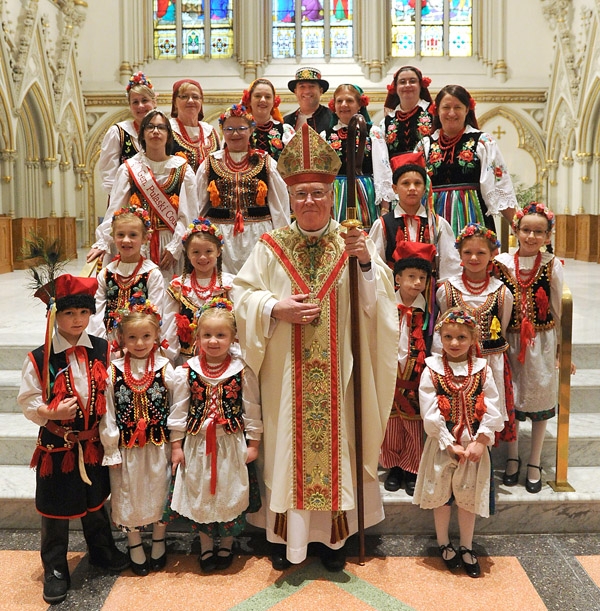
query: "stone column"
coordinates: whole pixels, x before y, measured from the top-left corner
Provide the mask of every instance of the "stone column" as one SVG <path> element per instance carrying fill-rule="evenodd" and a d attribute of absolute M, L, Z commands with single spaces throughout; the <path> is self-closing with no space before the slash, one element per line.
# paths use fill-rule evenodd
<path fill-rule="evenodd" d="M 53 218 L 57 216 L 55 205 L 56 198 L 55 195 L 55 191 L 60 185 L 56 184 L 55 175 L 55 171 L 58 165 L 57 159 L 53 157 L 49 158 L 45 158 L 42 160 L 43 166 L 46 170 L 45 175 L 46 179 L 44 183 L 43 194 L 44 192 L 42 205 L 45 205 L 48 200 L 50 209 L 48 216 Z"/>
<path fill-rule="evenodd" d="M 0 150 L 1 172 L 1 179 L 2 183 L 0 195 L 0 211 L 12 218 L 15 218 L 15 185 L 14 176 L 16 156 L 16 151 L 11 149 Z"/>

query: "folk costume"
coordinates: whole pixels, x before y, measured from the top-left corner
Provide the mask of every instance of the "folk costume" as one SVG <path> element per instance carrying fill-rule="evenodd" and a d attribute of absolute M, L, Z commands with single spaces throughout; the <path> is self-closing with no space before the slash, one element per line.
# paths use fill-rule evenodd
<path fill-rule="evenodd" d="M 391 202 L 396 198 L 392 188 L 392 174 L 385 145 L 381 132 L 377 126 L 371 125 L 369 120 L 369 133 L 366 139 L 363 158 L 362 175 L 357 175 L 357 217 L 368 231 L 379 215 L 379 206 L 382 201 Z M 334 203 L 333 216 L 339 223 L 347 218 L 346 204 L 347 196 L 347 169 L 346 165 L 347 149 L 348 126 L 338 120 L 335 125 L 320 134 L 336 152 L 341 162 L 339 173 L 334 182 Z M 366 112 L 367 108 L 361 107 Z M 338 118 L 334 113 L 334 119 Z"/>
<path fill-rule="evenodd" d="M 295 132 L 291 126 L 273 119 L 262 125 L 257 124 L 251 137 L 250 144 L 252 148 L 266 152 L 277 162 L 284 147 L 294 134 Z"/>
<path fill-rule="evenodd" d="M 138 262 L 124 263 L 118 257 L 110 263 L 97 275 L 98 287 L 95 297 L 96 307 L 96 313 L 92 316 L 88 329 L 92 334 L 111 340 L 116 339 L 115 329 L 116 325 L 114 315 L 118 310 L 123 309 L 135 293 L 141 293 L 150 301 L 157 306 L 159 313 L 163 314 L 163 303 L 165 299 L 165 285 L 162 273 L 156 264 L 141 256 Z"/>
<path fill-rule="evenodd" d="M 293 112 L 284 116 L 284 123 L 290 125 L 295 131 L 299 131 L 304 123 L 306 123 L 319 134 L 331 126 L 333 115 L 332 111 L 326 106 L 319 105 L 315 111 L 310 115 L 306 115 L 300 112 L 299 108 Z M 321 89 L 321 93 L 325 93 L 329 87 L 329 83 L 325 80 L 321 78 L 321 74 L 316 68 L 305 67 L 297 70 L 295 74 L 295 78 L 288 82 L 288 89 L 294 94 L 298 82 L 313 82 L 318 84 Z"/>
<path fill-rule="evenodd" d="M 197 126 L 185 126 L 178 118 L 171 118 L 170 122 L 173 133 L 175 145 L 172 153 L 175 154 L 179 153 L 184 155 L 194 173 L 210 153 L 217 151 L 220 147 L 220 142 L 215 128 L 211 125 L 203 121 L 199 121 Z"/>
<path fill-rule="evenodd" d="M 200 204 L 199 215 L 207 218 L 219 228 L 225 239 L 222 254 L 223 270 L 233 274 L 238 272 L 261 235 L 275 228 L 282 227 L 289 223 L 289 200 L 286 187 L 277 170 L 277 164 L 267 153 L 252 149 L 242 153 L 230 152 L 226 149 L 210 154 L 197 171 L 197 191 Z"/>
<path fill-rule="evenodd" d="M 556 367 L 557 335 L 560 324 L 563 277 L 562 264 L 552 253 L 540 252 L 538 256 L 524 257 L 502 253 L 495 258 L 497 275 L 513 294 L 514 301 L 506 336 L 509 344 L 508 355 L 512 370 L 516 418 L 522 422 L 528 417 L 534 420 L 547 420 L 555 415 L 558 387 L 558 371 Z M 524 281 L 520 271 L 530 272 Z"/>
<path fill-rule="evenodd" d="M 287 560 L 299 564 L 306 556 L 308 542 L 318 541 L 333 549 L 343 548 L 346 538 L 357 530 L 354 455 L 352 371 L 349 278 L 348 260 L 340 233 L 343 229 L 332 219 L 321 231 L 303 231 L 296 223 L 263 236 L 234 280 L 233 295 L 238 316 L 238 334 L 246 362 L 259 376 L 265 432 L 263 474 L 265 489 L 263 511 L 250 517 L 251 522 L 266 529 L 269 542 L 287 544 Z M 373 267 L 359 274 L 359 304 L 363 420 L 365 525 L 372 525 L 384 519 L 377 474 L 378 457 L 392 401 L 396 367 L 389 354 L 396 349 L 398 329 L 391 272 L 376 255 L 374 245 L 368 241 Z M 304 181 L 332 182 L 339 167 L 338 157 L 315 132 L 306 125 L 286 146 L 278 164 L 288 185 Z M 277 301 L 298 293 L 307 293 L 321 305 L 321 315 L 309 325 L 296 325 L 271 318 L 271 312 Z"/>
<path fill-rule="evenodd" d="M 458 362 L 448 362 L 443 356 L 435 355 L 426 359 L 426 367 L 422 374 L 419 389 L 419 402 L 427 439 L 419 468 L 413 502 L 424 509 L 432 509 L 447 504 L 452 498 L 459 507 L 483 517 L 490 517 L 490 492 L 491 466 L 489 450 L 484 452 L 479 462 L 466 461 L 460 462 L 447 449 L 457 442 L 466 448 L 480 433 L 493 440 L 496 432 L 502 430 L 505 422 L 500 410 L 498 395 L 492 372 L 484 359 L 468 356 L 467 360 Z"/>
<path fill-rule="evenodd" d="M 112 242 L 111 233 L 111 221 L 115 212 L 121 208 L 131 205 L 144 208 L 150 215 L 153 231 L 148 249 L 149 258 L 158 265 L 164 251 L 168 250 L 176 260 L 175 268 L 161 271 L 166 281 L 181 271 L 182 248 L 181 239 L 188 225 L 194 217 L 197 206 L 197 197 L 195 177 L 186 160 L 178 156 L 170 156 L 167 160 L 158 162 L 150 160 L 142 151 L 120 166 L 104 221 L 96 228 L 96 241 L 93 247 L 108 252 Z"/>
<path fill-rule="evenodd" d="M 120 465 L 119 469 L 110 469 L 112 518 L 114 523 L 125 532 L 137 530 L 161 520 L 167 499 L 171 477 L 171 452 L 167 422 L 172 403 L 172 394 L 174 386 L 174 370 L 167 359 L 154 351 L 145 359 L 132 358 L 128 355 L 113 361 L 108 370 L 107 403 L 107 413 L 101 424 L 100 434 L 105 453 L 103 463 L 107 466 Z"/>
<path fill-rule="evenodd" d="M 100 154 L 98 162 L 98 166 L 102 181 L 102 187 L 109 196 L 115 181 L 118 168 L 126 160 L 137 154 L 140 150 L 140 146 L 138 140 L 138 132 L 139 126 L 132 120 L 125 120 L 117 123 L 111 126 L 108 130 L 102 141 Z"/>
<path fill-rule="evenodd" d="M 417 474 L 420 459 L 423 451 L 424 441 L 423 425 L 421 419 L 418 398 L 419 381 L 425 364 L 426 352 L 426 343 L 424 335 L 424 315 L 427 306 L 423 295 L 419 295 L 411 305 L 404 305 L 400 291 L 396 291 L 399 327 L 399 332 L 396 385 L 393 404 L 388 422 L 379 460 L 380 465 L 387 469 L 396 467 L 413 474 Z"/>
<path fill-rule="evenodd" d="M 391 113 L 388 113 L 380 123 L 380 129 L 383 134 L 387 148 L 390 161 L 398 155 L 408 152 L 412 152 L 423 137 L 428 136 L 431 132 L 433 120 L 433 116 L 429 110 L 431 102 L 421 99 L 411 111 L 403 112 L 399 104 Z"/>
<path fill-rule="evenodd" d="M 514 427 L 514 405 L 511 370 L 507 355 L 508 343 L 506 337 L 510 322 L 513 305 L 513 295 L 501 281 L 492 277 L 480 292 L 475 293 L 465 283 L 462 275 L 451 278 L 438 287 L 436 298 L 440 311 L 444 312 L 451 307 L 469 308 L 477 321 L 480 332 L 479 343 L 480 357 L 485 358 L 492 372 L 498 393 L 500 410 L 507 425 L 503 432 L 502 441 L 514 441 L 516 433 Z M 439 334 L 435 334 L 432 352 L 441 354 L 442 350 Z"/>
<path fill-rule="evenodd" d="M 74 346 L 58 332 L 53 334 L 55 312 L 73 307 L 94 309 L 93 295 L 96 289 L 96 280 L 92 278 L 78 278 L 65 273 L 39 289 L 35 295 L 49 305 L 46 343 L 28 354 L 23 366 L 21 385 L 17 400 L 25 416 L 40 427 L 35 451 L 30 466 L 36 470 L 36 509 L 42 515 L 41 555 L 45 576 L 44 597 L 53 579 L 63 583 L 55 602 L 64 599 L 70 581 L 67 557 L 70 519 L 81 518 L 84 535 L 89 549 L 91 563 L 106 567 L 114 566 L 121 552 L 116 549 L 104 503 L 110 492 L 108 469 L 102 466 L 103 451 L 99 435 L 99 423 L 106 411 L 105 396 L 108 347 L 106 340 L 89 335 L 84 330 Z M 56 409 L 62 400 L 73 396 L 77 397 L 77 410 L 74 420 L 47 420 L 38 414 L 38 408 L 45 406 Z"/>
<path fill-rule="evenodd" d="M 434 206 L 436 213 L 445 218 L 450 224 L 455 235 L 459 234 L 468 223 L 478 223 L 494 230 L 494 224 L 492 216 L 507 208 L 517 208 L 517 203 L 511 179 L 496 141 L 488 134 L 467 125 L 463 132 L 448 142 L 443 141 L 440 129 L 436 130 L 432 135 L 424 137 L 417 145 L 415 151 L 423 151 L 433 187 Z"/>
<path fill-rule="evenodd" d="M 171 509 L 195 522 L 200 530 L 213 538 L 239 535 L 244 530 L 251 497 L 249 474 L 246 463 L 247 453 L 246 439 L 260 440 L 263 432 L 259 389 L 256 376 L 237 354 L 231 352 L 220 371 L 212 372 L 201 357 L 192 357 L 184 366 L 176 368 L 174 406 L 168 421 L 172 441 L 184 439 L 185 467 L 180 465 L 176 474 L 171 505 Z"/>
<path fill-rule="evenodd" d="M 169 285 L 165 299 L 164 316 L 165 337 L 169 343 L 168 354 L 172 361 L 181 364 L 195 355 L 195 349 L 193 333 L 196 326 L 196 318 L 201 307 L 215 297 L 222 296 L 228 298 L 228 293 L 231 288 L 234 276 L 225 272 L 218 273 L 216 268 L 210 278 L 196 278 L 195 271 L 174 278 Z"/>

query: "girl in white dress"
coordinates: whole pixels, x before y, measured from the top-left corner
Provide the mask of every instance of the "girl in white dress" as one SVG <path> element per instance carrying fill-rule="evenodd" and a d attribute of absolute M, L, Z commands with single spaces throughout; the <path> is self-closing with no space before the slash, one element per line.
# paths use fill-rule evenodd
<path fill-rule="evenodd" d="M 151 570 L 160 570 L 166 565 L 165 526 L 162 517 L 168 495 L 171 476 L 169 433 L 167 425 L 174 379 L 174 371 L 167 358 L 159 354 L 160 319 L 156 307 L 142 296 L 133 296 L 127 308 L 119 312 L 118 335 L 121 346 L 125 351 L 125 357 L 114 360 L 108 370 L 109 378 L 106 392 L 107 412 L 100 425 L 100 436 L 105 451 L 103 465 L 110 466 L 112 520 L 117 526 L 127 533 L 132 570 L 138 575 L 145 576 Z M 150 563 L 146 558 L 141 539 L 142 530 L 149 524 L 153 525 Z"/>
<path fill-rule="evenodd" d="M 233 558 L 232 550 L 233 538 L 244 530 L 246 522 L 245 514 L 252 500 L 248 464 L 256 459 L 263 429 L 257 378 L 239 356 L 239 351 L 231 350 L 236 331 L 231 301 L 216 297 L 204 307 L 198 320 L 196 339 L 199 354 L 176 370 L 175 381 L 174 407 L 168 421 L 172 443 L 172 467 L 175 480 L 171 504 L 171 509 L 196 523 L 200 534 L 201 552 L 199 560 L 203 572 L 229 568 Z M 216 550 L 214 539 L 218 537 L 220 541 Z"/>
<path fill-rule="evenodd" d="M 472 546 L 476 515 L 489 517 L 491 466 L 489 448 L 494 442 L 495 432 L 502 430 L 504 422 L 499 405 L 498 393 L 491 370 L 484 359 L 476 357 L 474 352 L 478 339 L 477 321 L 468 309 L 451 308 L 441 318 L 435 329 L 440 332 L 443 353 L 426 358 L 426 367 L 422 374 L 419 389 L 419 404 L 427 438 L 419 467 L 413 502 L 424 509 L 433 509 L 436 534 L 441 555 L 448 569 L 459 568 L 462 562 L 466 573 L 472 577 L 480 576 L 480 567 Z M 449 529 L 452 506 L 457 503 L 460 545 L 457 553 L 450 540 Z"/>

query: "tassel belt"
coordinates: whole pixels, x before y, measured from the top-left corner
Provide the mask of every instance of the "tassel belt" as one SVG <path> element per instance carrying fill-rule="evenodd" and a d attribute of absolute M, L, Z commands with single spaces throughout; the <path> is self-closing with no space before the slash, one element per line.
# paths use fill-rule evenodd
<path fill-rule="evenodd" d="M 49 420 L 45 426 L 49 432 L 63 439 L 66 443 L 73 444 L 82 441 L 97 441 L 100 439 L 98 426 L 96 423 L 92 429 L 81 431 L 74 430 L 57 425 L 54 421 Z"/>
<path fill-rule="evenodd" d="M 206 214 L 208 218 L 217 220 L 217 222 L 223 222 L 229 220 L 233 222 L 235 218 L 235 210 L 231 210 L 226 208 L 219 208 L 211 207 Z M 270 216 L 270 211 L 268 206 L 258 206 L 254 207 L 248 207 L 246 211 L 247 218 L 250 219 L 254 218 L 263 220 Z"/>

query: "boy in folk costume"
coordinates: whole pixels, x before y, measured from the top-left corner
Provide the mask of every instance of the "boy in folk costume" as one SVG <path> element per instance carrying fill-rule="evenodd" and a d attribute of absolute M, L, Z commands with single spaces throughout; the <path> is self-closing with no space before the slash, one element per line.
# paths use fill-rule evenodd
<path fill-rule="evenodd" d="M 398 368 L 394 401 L 387 426 L 379 461 L 381 466 L 389 469 L 384 485 L 386 490 L 394 492 L 400 488 L 403 480 L 406 493 L 413 496 L 420 458 L 423 451 L 424 441 L 423 425 L 421 420 L 418 399 L 418 390 L 421 373 L 424 367 L 427 348 L 427 332 L 424 328 L 427 304 L 423 293 L 431 279 L 432 267 L 429 261 L 414 256 L 401 259 L 394 265 L 394 275 L 397 288 L 396 295 L 398 311 L 400 334 L 398 345 Z"/>
<path fill-rule="evenodd" d="M 90 278 L 79 278 L 64 273 L 41 288 L 34 294 L 49 306 L 46 343 L 28 354 L 23 367 L 21 387 L 17 400 L 26 417 L 40 426 L 37 444 L 31 463 L 36 470 L 36 508 L 42 516 L 41 555 L 44 571 L 44 600 L 52 605 L 65 599 L 70 583 L 67 555 L 69 534 L 69 519 L 81 518 L 84 535 L 89 549 L 90 563 L 114 571 L 121 571 L 129 565 L 127 555 L 115 548 L 109 518 L 103 505 L 110 492 L 108 470 L 102 466 L 103 451 L 99 437 L 98 424 L 106 409 L 104 393 L 107 379 L 108 348 L 106 340 L 85 333 L 90 316 L 95 310 L 94 294 L 97 288 L 97 280 Z M 55 321 L 57 333 L 53 335 Z"/>

